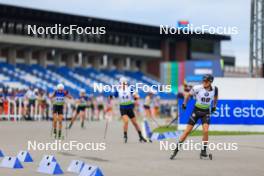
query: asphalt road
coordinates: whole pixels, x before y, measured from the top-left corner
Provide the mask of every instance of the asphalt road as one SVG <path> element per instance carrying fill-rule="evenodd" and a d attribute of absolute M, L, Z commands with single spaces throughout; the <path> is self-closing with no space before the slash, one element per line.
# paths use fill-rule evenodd
<path fill-rule="evenodd" d="M 33 176 L 44 175 L 36 171 L 39 163 L 43 155 L 48 154 L 54 155 L 64 172 L 64 175 L 77 175 L 72 173 L 68 173 L 66 170 L 71 160 L 82 160 L 89 164 L 100 166 L 105 176 L 133 176 L 137 175 L 152 176 L 170 176 L 174 175 L 185 176 L 235 176 L 233 175 L 246 176 L 250 175 L 259 176 L 263 176 L 264 172 L 264 135 L 234 136 L 214 136 L 210 137 L 210 141 L 215 143 L 224 142 L 237 143 L 238 150 L 234 151 L 211 151 L 213 154 L 213 160 L 199 160 L 199 151 L 181 151 L 175 160 L 169 160 L 170 151 L 160 150 L 160 143 L 157 141 L 153 143 L 149 143 L 143 144 L 138 142 L 137 134 L 131 125 L 128 133 L 129 139 L 127 144 L 124 144 L 122 138 L 122 123 L 118 121 L 110 122 L 106 139 L 103 138 L 104 134 L 105 121 L 98 122 L 86 123 L 86 129 L 80 129 L 80 122 L 77 122 L 68 133 L 68 137 L 62 142 L 76 141 L 84 144 L 93 142 L 97 143 L 105 143 L 105 150 L 101 151 L 97 150 L 93 151 L 80 151 L 74 150 L 70 151 L 32 150 L 29 151 L 35 161 L 32 163 L 23 163 L 24 169 L 14 169 L 0 168 L 0 175 L 5 176 L 9 175 L 16 176 L 35 175 Z M 50 136 L 51 122 L 2 122 L 0 124 L 0 148 L 7 156 L 15 156 L 21 150 L 27 150 L 28 145 L 28 141 L 36 141 L 40 143 L 46 143 L 55 141 Z M 188 139 L 195 141 L 199 141 L 201 137 L 192 137 Z M 168 142 L 174 142 L 173 139 Z"/>

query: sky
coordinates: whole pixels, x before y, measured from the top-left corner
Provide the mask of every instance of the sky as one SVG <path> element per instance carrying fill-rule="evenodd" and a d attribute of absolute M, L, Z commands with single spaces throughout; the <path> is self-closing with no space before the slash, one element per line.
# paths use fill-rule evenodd
<path fill-rule="evenodd" d="M 250 18 L 250 0 L 220 0 L 222 1 L 214 0 L 0 0 L 0 3 L 23 6 L 62 12 L 109 19 L 126 21 L 145 24 L 156 25 L 166 25 L 175 26 L 178 20 L 187 20 L 195 26 L 209 25 L 210 26 L 237 27 L 238 31 L 238 34 L 231 35 L 232 40 L 230 41 L 222 42 L 222 55 L 236 56 L 236 66 L 248 66 L 249 60 L 249 40 Z"/>

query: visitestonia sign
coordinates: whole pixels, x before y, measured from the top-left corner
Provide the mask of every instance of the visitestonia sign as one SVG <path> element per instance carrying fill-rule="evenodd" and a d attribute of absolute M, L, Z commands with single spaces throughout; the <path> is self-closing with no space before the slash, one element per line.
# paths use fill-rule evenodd
<path fill-rule="evenodd" d="M 211 115 L 210 122 L 211 125 L 244 125 L 251 126 L 255 125 L 260 126 L 264 131 L 264 100 L 219 100 L 217 104 L 217 111 L 216 111 Z M 187 110 L 182 110 L 181 105 L 183 101 L 181 98 L 179 101 L 179 125 L 186 125 L 188 122 L 189 118 L 191 115 L 193 108 L 194 108 L 195 100 L 190 100 L 187 105 Z M 251 131 L 255 131 L 253 130 L 248 130 Z M 238 129 L 236 128 L 236 130 L 240 130 Z M 244 128 L 243 131 L 245 131 Z"/>

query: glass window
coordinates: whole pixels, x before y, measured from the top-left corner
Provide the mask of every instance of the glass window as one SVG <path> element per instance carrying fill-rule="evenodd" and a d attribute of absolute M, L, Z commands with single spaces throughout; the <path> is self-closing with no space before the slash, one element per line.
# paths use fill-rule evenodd
<path fill-rule="evenodd" d="M 192 39 L 191 42 L 191 51 L 194 52 L 210 53 L 214 53 L 214 44 L 215 42 L 211 40 L 199 39 Z"/>

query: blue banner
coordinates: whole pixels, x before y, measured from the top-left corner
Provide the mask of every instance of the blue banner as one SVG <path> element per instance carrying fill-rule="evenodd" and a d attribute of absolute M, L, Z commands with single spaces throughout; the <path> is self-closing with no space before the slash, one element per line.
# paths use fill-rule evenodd
<path fill-rule="evenodd" d="M 234 125 L 264 125 L 264 100 L 219 100 L 217 106 L 217 111 L 212 114 L 211 117 L 210 124 L 221 125 L 219 124 Z M 187 124 L 193 110 L 195 102 L 193 99 L 188 102 L 186 111 L 181 108 L 181 104 L 183 103 L 183 99 L 179 99 L 179 124 Z"/>
<path fill-rule="evenodd" d="M 220 60 L 211 60 L 195 61 L 191 60 L 193 61 L 185 61 L 185 78 L 187 82 L 199 82 L 202 80 L 202 76 L 207 73 L 213 74 L 214 76 L 219 77 L 223 76 L 223 71 L 221 67 L 221 63 Z"/>

